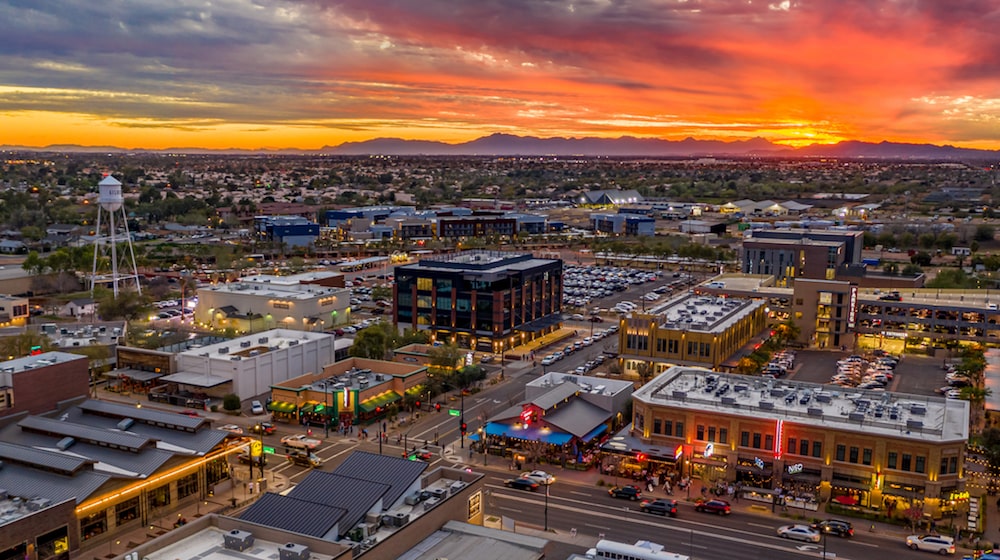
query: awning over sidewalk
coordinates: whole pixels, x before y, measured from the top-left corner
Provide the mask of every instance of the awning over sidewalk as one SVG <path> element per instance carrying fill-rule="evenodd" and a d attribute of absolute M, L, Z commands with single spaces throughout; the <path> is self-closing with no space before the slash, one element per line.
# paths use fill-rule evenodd
<path fill-rule="evenodd" d="M 142 382 L 148 381 L 162 377 L 165 374 L 132 369 L 120 369 L 108 372 L 105 374 L 109 377 L 124 378 Z"/>
<path fill-rule="evenodd" d="M 216 387 L 223 384 L 232 382 L 233 379 L 214 375 L 192 372 L 179 372 L 159 378 L 162 381 L 206 388 Z"/>
<path fill-rule="evenodd" d="M 556 313 L 528 322 L 516 327 L 515 330 L 525 332 L 538 332 L 547 329 L 560 323 L 565 319 L 561 313 Z"/>
<path fill-rule="evenodd" d="M 632 437 L 629 433 L 631 425 L 622 429 L 610 439 L 601 446 L 601 450 L 607 452 L 621 455 L 632 456 L 640 452 L 645 454 L 651 459 L 662 462 L 675 463 L 675 448 L 666 448 L 645 444 L 638 438 Z"/>
<path fill-rule="evenodd" d="M 274 412 L 290 413 L 295 412 L 296 406 L 294 403 L 286 402 L 273 401 L 267 404 L 267 409 Z"/>
<path fill-rule="evenodd" d="M 573 437 L 571 434 L 534 428 L 530 428 L 526 429 L 514 426 L 491 422 L 486 425 L 486 434 L 493 436 L 501 436 L 528 441 L 539 441 L 550 444 L 557 445 L 562 445 L 569 442 Z"/>
<path fill-rule="evenodd" d="M 402 396 L 393 391 L 388 391 L 360 403 L 359 406 L 363 411 L 368 412 L 374 411 L 379 407 L 387 405 L 402 399 Z"/>

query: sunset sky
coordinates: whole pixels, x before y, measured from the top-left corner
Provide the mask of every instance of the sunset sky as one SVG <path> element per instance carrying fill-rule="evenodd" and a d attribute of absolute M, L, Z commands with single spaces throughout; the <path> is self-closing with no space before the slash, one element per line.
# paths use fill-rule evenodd
<path fill-rule="evenodd" d="M 544 137 L 627 136 L 736 140 L 758 136 L 790 145 L 847 140 L 921 142 L 1000 150 L 1000 2 L 993 0 L 345 0 L 330 1 L 234 0 L 0 0 L 0 144 L 38 146 L 67 143 L 142 148 L 312 148 L 382 137 L 462 142 L 496 132 Z"/>

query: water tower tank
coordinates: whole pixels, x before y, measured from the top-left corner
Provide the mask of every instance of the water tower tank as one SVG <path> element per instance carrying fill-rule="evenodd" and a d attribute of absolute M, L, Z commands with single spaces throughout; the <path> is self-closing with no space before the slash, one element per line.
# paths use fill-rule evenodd
<path fill-rule="evenodd" d="M 102 180 L 99 184 L 99 196 L 98 201 L 101 207 L 108 211 L 115 211 L 121 208 L 123 201 L 122 187 L 120 182 L 110 175 Z"/>

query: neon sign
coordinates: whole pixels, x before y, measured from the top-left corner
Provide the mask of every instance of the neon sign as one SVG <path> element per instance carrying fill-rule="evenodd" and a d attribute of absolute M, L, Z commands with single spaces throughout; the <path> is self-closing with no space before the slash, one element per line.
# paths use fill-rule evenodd
<path fill-rule="evenodd" d="M 788 474 L 793 474 L 791 475 L 798 474 L 803 472 L 804 467 L 802 463 L 795 463 L 797 464 L 788 465 L 787 470 Z"/>
<path fill-rule="evenodd" d="M 779 460 L 783 454 L 783 420 L 776 420 L 775 440 L 775 450 L 774 457 Z"/>
<path fill-rule="evenodd" d="M 854 328 L 855 326 L 857 311 L 858 289 L 858 285 L 851 285 L 850 290 L 849 304 L 847 324 L 848 328 Z"/>
<path fill-rule="evenodd" d="M 761 470 L 765 469 L 765 464 L 763 460 L 759 457 L 755 457 L 754 459 L 754 463 L 757 468 Z"/>
<path fill-rule="evenodd" d="M 714 444 L 712 443 L 707 443 L 705 449 L 703 453 L 703 457 L 707 458 L 711 457 L 714 453 Z"/>
<path fill-rule="evenodd" d="M 677 461 L 681 459 L 683 455 L 683 445 L 678 445 L 675 449 L 674 456 L 674 460 Z"/>

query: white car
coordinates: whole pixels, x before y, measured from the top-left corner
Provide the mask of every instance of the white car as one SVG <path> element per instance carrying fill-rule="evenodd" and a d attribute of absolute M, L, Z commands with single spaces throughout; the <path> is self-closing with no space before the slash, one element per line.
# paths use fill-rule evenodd
<path fill-rule="evenodd" d="M 550 355 L 545 357 L 541 360 L 541 365 L 545 366 L 552 365 L 555 361 L 555 360 L 554 356 Z"/>
<path fill-rule="evenodd" d="M 921 550 L 939 553 L 940 554 L 955 554 L 955 549 L 954 538 L 936 535 L 911 535 L 906 538 L 906 545 L 913 550 Z"/>
<path fill-rule="evenodd" d="M 538 470 L 523 473 L 520 478 L 522 478 L 531 480 L 541 485 L 549 485 L 555 482 L 555 476 L 552 475 L 544 471 Z"/>
<path fill-rule="evenodd" d="M 251 403 L 251 414 L 257 415 L 264 414 L 265 410 L 261 402 L 257 400 L 253 400 Z"/>
<path fill-rule="evenodd" d="M 821 533 L 808 525 L 797 524 L 781 526 L 777 528 L 777 534 L 779 537 L 817 543 L 821 541 Z"/>
<path fill-rule="evenodd" d="M 243 428 L 237 425 L 233 424 L 227 424 L 229 425 L 224 425 L 219 428 L 221 430 L 227 431 L 233 434 L 238 435 L 242 435 L 244 432 Z"/>

